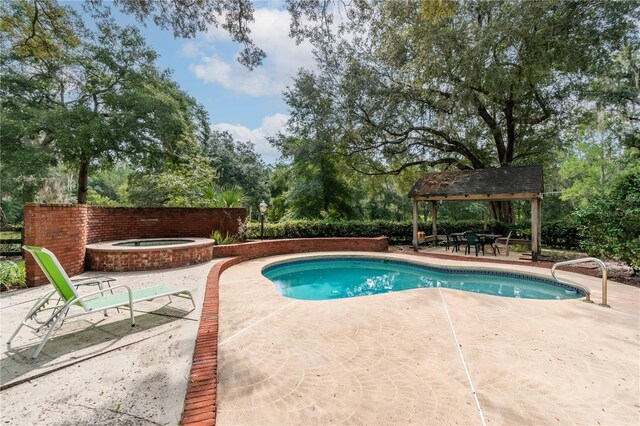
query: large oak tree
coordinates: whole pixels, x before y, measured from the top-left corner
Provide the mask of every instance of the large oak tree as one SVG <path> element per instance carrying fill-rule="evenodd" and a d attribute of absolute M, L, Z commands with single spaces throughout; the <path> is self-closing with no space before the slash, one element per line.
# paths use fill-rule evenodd
<path fill-rule="evenodd" d="M 500 167 L 548 160 L 561 140 L 563 127 L 570 124 L 574 107 L 590 99 L 590 83 L 610 68 L 616 52 L 638 40 L 638 3 L 629 2 L 571 1 L 492 1 L 404 1 L 400 2 L 374 1 L 365 3 L 359 2 L 347 10 L 346 19 L 340 27 L 340 38 L 329 38 L 319 32 L 310 35 L 317 47 L 319 71 L 314 77 L 324 96 L 331 99 L 333 115 L 340 123 L 341 147 L 353 168 L 368 174 L 397 173 L 411 166 L 473 168 Z M 512 221 L 511 203 L 492 203 L 493 216 L 506 221 Z M 294 119 L 302 115 L 294 110 L 302 108 L 311 111 L 311 99 L 291 101 Z M 301 73 L 297 80 L 309 79 L 308 73 Z"/>
<path fill-rule="evenodd" d="M 7 28 L 9 36 L 3 40 L 3 61 L 1 89 L 5 131 L 2 135 L 3 150 L 16 157 L 2 169 L 36 158 L 31 152 L 44 153 L 50 163 L 60 163 L 78 171 L 78 203 L 86 203 L 89 169 L 112 164 L 119 158 L 145 165 L 178 157 L 190 145 L 202 143 L 208 138 L 206 115 L 200 106 L 171 80 L 169 74 L 155 67 L 156 53 L 148 47 L 137 29 L 130 27 L 121 28 L 109 20 L 99 21 L 96 31 L 87 31 L 69 8 L 56 8 L 50 28 L 66 28 L 65 33 L 31 25 L 28 12 L 42 5 L 23 2 L 10 2 L 3 10 L 3 27 Z M 42 169 L 45 164 L 33 164 L 34 168 Z"/>

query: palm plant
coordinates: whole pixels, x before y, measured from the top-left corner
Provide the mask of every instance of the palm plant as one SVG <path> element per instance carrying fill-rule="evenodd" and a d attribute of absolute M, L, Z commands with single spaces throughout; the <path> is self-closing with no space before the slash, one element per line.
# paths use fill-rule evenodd
<path fill-rule="evenodd" d="M 221 187 L 214 187 L 205 189 L 202 194 L 204 199 L 213 207 L 232 208 L 241 207 L 246 201 L 246 197 L 244 191 L 238 186 L 225 186 Z"/>

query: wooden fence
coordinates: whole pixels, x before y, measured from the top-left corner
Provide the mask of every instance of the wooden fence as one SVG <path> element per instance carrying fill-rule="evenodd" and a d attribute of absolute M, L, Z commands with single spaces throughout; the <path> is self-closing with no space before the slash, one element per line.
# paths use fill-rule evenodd
<path fill-rule="evenodd" d="M 5 257 L 24 257 L 24 254 L 22 250 L 22 246 L 24 241 L 24 235 L 22 227 L 5 227 L 0 229 L 0 256 Z M 6 238 L 1 234 L 5 232 L 19 233 L 20 237 L 18 238 L 12 237 Z"/>

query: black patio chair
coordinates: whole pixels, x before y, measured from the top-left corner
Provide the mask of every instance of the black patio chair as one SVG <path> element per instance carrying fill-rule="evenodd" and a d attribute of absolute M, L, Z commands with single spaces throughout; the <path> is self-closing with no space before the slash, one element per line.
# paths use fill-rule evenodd
<path fill-rule="evenodd" d="M 478 236 L 478 235 L 470 231 L 468 231 L 463 234 L 466 240 L 465 255 L 470 254 L 470 251 L 472 244 L 475 248 L 475 253 L 477 257 L 478 255 L 479 248 L 481 248 L 484 256 L 483 246 Z"/>
<path fill-rule="evenodd" d="M 447 246 L 447 252 L 449 249 L 449 244 L 453 245 L 453 248 L 451 249 L 452 253 L 454 251 L 460 251 L 460 238 L 457 237 L 453 235 L 450 235 L 447 231 L 443 229 L 445 236 L 446 234 L 447 240 L 446 244 Z"/>
<path fill-rule="evenodd" d="M 459 251 L 459 246 L 460 242 L 459 239 L 453 236 L 449 235 L 449 233 L 443 227 L 443 232 L 445 233 L 446 239 L 445 245 L 446 247 L 446 251 L 450 250 L 449 249 L 449 244 L 453 245 L 453 247 L 452 251 Z"/>

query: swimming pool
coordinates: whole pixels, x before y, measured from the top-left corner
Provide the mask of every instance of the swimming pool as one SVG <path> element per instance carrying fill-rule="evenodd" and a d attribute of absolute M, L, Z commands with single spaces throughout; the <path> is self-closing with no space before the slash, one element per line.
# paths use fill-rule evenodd
<path fill-rule="evenodd" d="M 323 300 L 362 296 L 420 288 L 448 288 L 505 297 L 533 299 L 574 299 L 586 296 L 585 290 L 552 280 L 537 276 L 505 271 L 460 269 L 447 268 L 387 258 L 344 256 L 326 256 L 279 262 L 266 266 L 262 271 L 263 275 L 273 281 L 279 293 L 287 297 L 306 300 Z"/>

